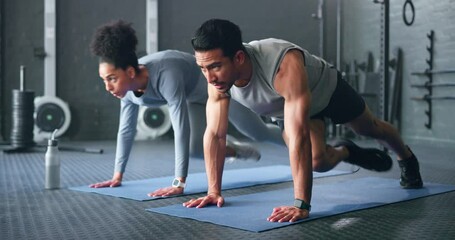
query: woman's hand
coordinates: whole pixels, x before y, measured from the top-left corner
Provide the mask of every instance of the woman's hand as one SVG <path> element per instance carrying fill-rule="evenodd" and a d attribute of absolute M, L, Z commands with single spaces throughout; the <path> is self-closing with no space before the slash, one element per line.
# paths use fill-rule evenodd
<path fill-rule="evenodd" d="M 89 185 L 90 188 L 97 188 L 112 187 L 116 187 L 121 186 L 121 180 L 113 179 L 111 180 L 109 180 Z"/>
<path fill-rule="evenodd" d="M 119 172 L 116 172 L 111 180 L 109 180 L 101 182 L 95 183 L 88 186 L 91 188 L 97 188 L 112 187 L 116 187 L 121 186 L 121 185 L 123 174 Z"/>
<path fill-rule="evenodd" d="M 161 188 L 156 190 L 153 192 L 146 194 L 150 197 L 163 197 L 177 195 L 181 194 L 184 192 L 184 188 L 171 186 L 169 187 Z"/>

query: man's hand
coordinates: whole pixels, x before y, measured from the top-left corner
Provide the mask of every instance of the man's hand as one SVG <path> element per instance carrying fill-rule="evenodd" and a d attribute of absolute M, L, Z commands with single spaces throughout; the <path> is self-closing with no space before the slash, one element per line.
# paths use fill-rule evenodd
<path fill-rule="evenodd" d="M 162 188 L 158 189 L 153 192 L 146 194 L 150 197 L 161 197 L 177 195 L 181 194 L 184 192 L 184 188 L 178 187 L 169 186 L 169 187 Z"/>
<path fill-rule="evenodd" d="M 116 187 L 121 186 L 121 180 L 115 179 L 111 179 L 113 180 L 109 180 L 89 185 L 90 188 L 97 188 L 112 187 Z"/>
<path fill-rule="evenodd" d="M 309 214 L 308 210 L 301 209 L 291 206 L 282 206 L 280 207 L 274 208 L 272 213 L 267 219 L 268 221 L 273 222 L 294 222 L 301 219 L 308 218 Z"/>
<path fill-rule="evenodd" d="M 196 199 L 192 199 L 188 201 L 183 203 L 183 206 L 190 208 L 194 207 L 199 208 L 205 207 L 207 205 L 215 205 L 215 203 L 218 207 L 222 207 L 224 203 L 224 199 L 221 195 L 217 194 L 208 194 L 207 196 L 198 198 Z"/>

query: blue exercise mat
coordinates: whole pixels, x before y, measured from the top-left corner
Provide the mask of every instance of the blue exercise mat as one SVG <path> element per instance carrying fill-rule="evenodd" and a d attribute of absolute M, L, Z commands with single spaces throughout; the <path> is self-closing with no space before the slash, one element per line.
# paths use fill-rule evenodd
<path fill-rule="evenodd" d="M 333 184 L 313 185 L 312 211 L 309 218 L 295 223 L 283 223 L 269 222 L 266 220 L 271 213 L 274 207 L 286 205 L 293 205 L 293 189 L 289 188 L 271 191 L 225 198 L 225 205 L 220 208 L 213 206 L 198 209 L 184 207 L 180 204 L 164 207 L 147 209 L 147 211 L 170 215 L 184 218 L 188 218 L 211 223 L 256 232 L 260 232 L 320 218 L 348 212 L 358 210 L 381 206 L 388 204 L 414 199 L 455 190 L 455 186 L 430 183 L 425 183 L 424 188 L 420 189 L 405 190 L 400 188 L 398 180 L 373 177 L 369 177 L 345 181 Z"/>
<path fill-rule="evenodd" d="M 276 165 L 272 166 L 245 169 L 225 170 L 223 174 L 223 178 L 222 189 L 230 189 L 246 187 L 264 184 L 292 181 L 292 177 L 290 167 L 285 165 Z M 122 182 L 122 186 L 111 188 L 91 188 L 87 186 L 71 187 L 69 189 L 78 191 L 95 193 L 123 198 L 141 201 L 145 201 L 157 199 L 162 197 L 149 197 L 147 194 L 159 188 L 170 186 L 174 176 L 164 177 L 142 180 L 126 181 Z M 207 180 L 206 173 L 199 173 L 189 174 L 187 178 L 187 184 L 184 195 L 207 192 Z M 314 178 L 348 174 L 352 172 L 336 170 L 323 173 L 314 173 Z"/>

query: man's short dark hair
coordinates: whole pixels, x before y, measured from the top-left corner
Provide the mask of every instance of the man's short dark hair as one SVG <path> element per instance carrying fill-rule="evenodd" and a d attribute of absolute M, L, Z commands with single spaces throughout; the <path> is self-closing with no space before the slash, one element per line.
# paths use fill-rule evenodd
<path fill-rule="evenodd" d="M 245 51 L 243 44 L 240 28 L 235 24 L 227 20 L 219 19 L 210 19 L 202 24 L 196 31 L 194 36 L 191 41 L 194 51 L 206 51 L 220 48 L 223 52 L 224 56 L 226 56 L 232 59 L 239 50 Z"/>

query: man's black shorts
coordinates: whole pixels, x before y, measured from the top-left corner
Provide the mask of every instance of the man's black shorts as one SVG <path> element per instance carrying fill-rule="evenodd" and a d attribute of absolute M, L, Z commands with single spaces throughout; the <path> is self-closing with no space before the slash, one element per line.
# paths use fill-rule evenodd
<path fill-rule="evenodd" d="M 349 122 L 359 116 L 364 112 L 366 104 L 362 97 L 343 79 L 340 73 L 338 73 L 337 85 L 327 107 L 322 110 L 322 111 L 311 117 L 311 119 L 322 119 L 325 117 L 331 119 L 333 124 L 341 124 Z"/>

